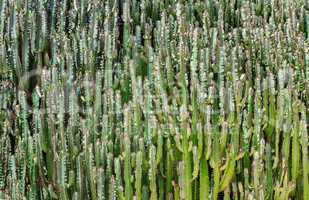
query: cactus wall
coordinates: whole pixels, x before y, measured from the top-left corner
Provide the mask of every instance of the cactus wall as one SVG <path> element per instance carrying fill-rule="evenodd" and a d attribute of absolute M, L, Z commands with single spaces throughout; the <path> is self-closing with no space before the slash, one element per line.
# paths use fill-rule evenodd
<path fill-rule="evenodd" d="M 265 200 L 309 200 L 308 122 L 309 118 L 309 0 L 0 0 L 0 199 L 9 200 L 39 199 L 80 200 L 88 199 L 97 200 Z"/>

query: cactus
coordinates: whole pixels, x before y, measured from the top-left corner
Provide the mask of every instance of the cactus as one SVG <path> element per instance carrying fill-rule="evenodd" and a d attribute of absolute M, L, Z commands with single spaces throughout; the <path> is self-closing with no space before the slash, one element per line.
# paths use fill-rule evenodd
<path fill-rule="evenodd" d="M 308 160 L 308 135 L 309 63 L 308 51 L 309 15 L 309 1 L 233 1 L 135 0 L 108 1 L 86 0 L 13 0 L 0 0 L 0 199 L 101 199 L 150 200 L 247 199 L 309 199 Z"/>

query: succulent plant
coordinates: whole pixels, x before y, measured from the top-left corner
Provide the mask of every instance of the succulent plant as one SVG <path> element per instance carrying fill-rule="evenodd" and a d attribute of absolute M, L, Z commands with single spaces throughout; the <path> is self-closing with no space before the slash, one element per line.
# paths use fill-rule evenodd
<path fill-rule="evenodd" d="M 308 123 L 309 89 L 309 0 L 290 1 L 192 0 L 120 0 L 116 1 L 82 0 L 0 0 L 0 199 L 58 199 L 143 200 L 270 199 L 309 199 Z"/>

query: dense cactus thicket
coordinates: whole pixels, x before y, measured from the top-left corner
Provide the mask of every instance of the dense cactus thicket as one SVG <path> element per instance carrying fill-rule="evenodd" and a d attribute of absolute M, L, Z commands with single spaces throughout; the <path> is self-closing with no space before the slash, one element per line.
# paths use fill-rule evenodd
<path fill-rule="evenodd" d="M 94 200 L 204 200 L 213 199 L 254 200 L 286 200 L 290 199 L 309 200 L 309 156 L 308 152 L 309 92 L 309 0 L 0 0 L 0 199 L 11 200 L 27 199 Z"/>

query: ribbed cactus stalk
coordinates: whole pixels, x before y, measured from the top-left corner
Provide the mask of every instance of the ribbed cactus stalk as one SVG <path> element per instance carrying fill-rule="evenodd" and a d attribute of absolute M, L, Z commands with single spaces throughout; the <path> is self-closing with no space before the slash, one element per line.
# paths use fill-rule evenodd
<path fill-rule="evenodd" d="M 140 151 L 138 151 L 136 157 L 136 161 L 135 178 L 135 192 L 136 190 L 135 196 L 137 200 L 142 200 L 142 184 L 143 166 L 143 153 Z"/>
<path fill-rule="evenodd" d="M 188 113 L 185 106 L 182 106 L 180 112 L 180 116 L 182 117 L 181 122 L 181 127 L 182 143 L 181 145 L 182 149 L 183 169 L 184 176 L 183 179 L 184 185 L 183 190 L 185 199 L 191 200 L 192 198 L 192 143 L 190 142 L 191 130 L 188 126 L 188 121 L 187 123 L 188 117 Z"/>
<path fill-rule="evenodd" d="M 131 176 L 131 169 L 132 171 L 131 162 L 131 157 L 130 152 L 131 154 L 130 145 L 130 139 L 128 135 L 126 135 L 125 134 L 124 139 L 125 144 L 124 142 L 125 147 L 124 154 L 124 173 L 125 191 L 125 199 L 127 200 L 132 199 L 132 193 Z"/>
<path fill-rule="evenodd" d="M 306 122 L 306 116 L 304 112 L 304 107 L 302 104 L 301 108 L 302 108 L 301 114 L 300 129 L 301 142 L 302 150 L 302 154 L 303 172 L 303 199 L 305 199 L 309 198 L 309 188 L 308 173 L 309 175 L 308 168 L 308 146 L 308 138 Z"/>
<path fill-rule="evenodd" d="M 116 188 L 117 194 L 117 198 L 120 199 L 124 199 L 124 195 L 122 186 L 121 171 L 121 167 L 119 158 L 115 158 L 115 165 L 114 163 L 115 169 L 116 178 L 115 183 L 117 185 L 114 185 L 118 188 Z"/>
<path fill-rule="evenodd" d="M 150 148 L 149 155 L 149 182 L 150 196 L 150 200 L 154 200 L 158 199 L 157 194 L 157 186 L 156 179 L 157 181 L 156 173 L 157 169 L 156 158 L 156 150 L 155 146 L 152 145 Z"/>

